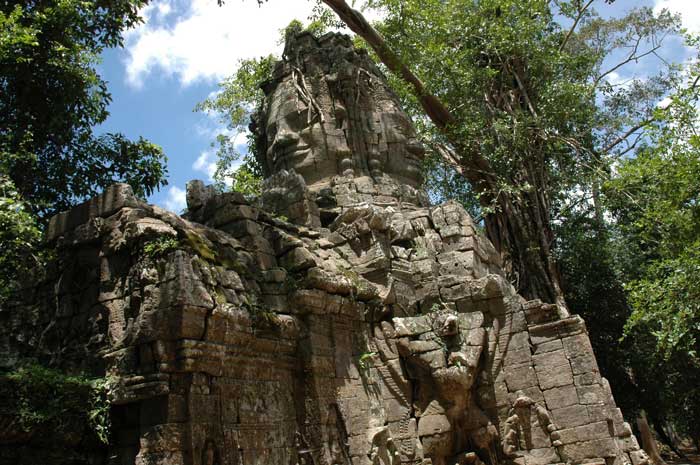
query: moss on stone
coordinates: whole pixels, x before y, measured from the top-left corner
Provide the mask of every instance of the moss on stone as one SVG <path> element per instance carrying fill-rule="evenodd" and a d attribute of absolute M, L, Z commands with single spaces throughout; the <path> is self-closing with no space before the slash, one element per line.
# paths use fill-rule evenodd
<path fill-rule="evenodd" d="M 187 243 L 197 255 L 211 263 L 218 264 L 217 259 L 217 254 L 212 248 L 207 245 L 205 241 L 200 235 L 195 232 L 190 230 L 186 230 L 185 233 L 186 233 Z"/>

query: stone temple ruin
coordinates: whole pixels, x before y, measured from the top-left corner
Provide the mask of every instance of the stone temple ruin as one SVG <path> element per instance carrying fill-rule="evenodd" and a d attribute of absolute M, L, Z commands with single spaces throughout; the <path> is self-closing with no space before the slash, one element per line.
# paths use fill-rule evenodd
<path fill-rule="evenodd" d="M 268 175 L 261 198 L 251 201 L 236 192 L 218 193 L 197 180 L 189 184 L 184 218 L 138 200 L 127 185 L 114 185 L 101 195 L 51 220 L 47 238 L 57 248 L 57 260 L 13 307 L 0 312 L 0 364 L 10 365 L 22 354 L 31 354 L 62 369 L 108 375 L 114 384 L 112 443 L 103 463 L 178 465 L 363 465 L 552 464 L 645 465 L 648 460 L 616 406 L 606 379 L 601 378 L 583 321 L 577 316 L 560 315 L 555 306 L 522 299 L 504 277 L 497 253 L 459 203 L 432 206 L 421 188 L 420 165 L 423 152 L 409 120 L 375 64 L 344 35 L 329 34 L 318 39 L 303 33 L 290 41 L 270 80 L 264 86 L 266 104 L 254 123 L 261 160 Z M 168 237 L 174 245 L 158 253 L 146 253 L 144 246 Z"/>

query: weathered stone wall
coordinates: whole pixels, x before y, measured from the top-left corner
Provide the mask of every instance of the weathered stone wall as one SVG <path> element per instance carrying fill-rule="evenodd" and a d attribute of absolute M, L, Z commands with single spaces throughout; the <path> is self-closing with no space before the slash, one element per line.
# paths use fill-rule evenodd
<path fill-rule="evenodd" d="M 583 321 L 537 301 L 526 302 L 505 279 L 497 253 L 457 202 L 429 207 L 416 172 L 395 166 L 396 157 L 418 156 L 413 131 L 378 71 L 341 36 L 330 35 L 318 40 L 304 34 L 287 46 L 287 57 L 266 87 L 266 106 L 259 119 L 270 176 L 263 197 L 251 203 L 237 193 L 219 194 L 200 182 L 189 183 L 187 219 L 138 201 L 126 185 L 115 185 L 99 197 L 51 220 L 47 238 L 57 248 L 57 260 L 41 279 L 0 312 L 1 365 L 13 365 L 19 354 L 35 356 L 58 367 L 109 375 L 114 381 L 114 429 L 110 457 L 113 464 L 261 465 L 266 464 L 422 464 L 557 464 L 644 465 L 646 461 L 598 370 Z"/>
<path fill-rule="evenodd" d="M 6 362 L 10 353 L 34 353 L 59 365 L 106 372 L 116 380 L 113 452 L 121 463 L 214 463 L 228 464 L 353 463 L 466 463 L 480 460 L 491 463 L 629 462 L 628 451 L 637 464 L 642 456 L 598 372 L 582 320 L 575 317 L 560 320 L 552 307 L 522 300 L 499 273 L 497 257 L 489 243 L 477 234 L 470 218 L 458 204 L 399 211 L 368 205 L 348 209 L 322 232 L 278 220 L 231 193 L 212 197 L 201 208 L 212 215 L 205 227 L 136 201 L 127 186 L 117 185 L 95 201 L 53 221 L 48 235 L 59 246 L 59 260 L 39 288 L 46 291 L 24 294 L 33 305 L 2 311 Z M 147 256 L 142 245 L 164 237 L 177 238 L 178 247 L 160 256 Z M 33 329 L 28 330 L 26 316 L 33 315 Z"/>

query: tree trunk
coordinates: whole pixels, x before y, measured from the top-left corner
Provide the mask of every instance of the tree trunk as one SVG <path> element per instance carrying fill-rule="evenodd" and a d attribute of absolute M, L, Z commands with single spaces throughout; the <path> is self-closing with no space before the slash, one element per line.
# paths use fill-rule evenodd
<path fill-rule="evenodd" d="M 487 215 L 485 219 L 487 234 L 504 260 L 506 271 L 522 295 L 528 299 L 540 299 L 545 302 L 557 304 L 562 310 L 566 309 L 556 264 L 552 258 L 551 247 L 554 236 L 550 225 L 548 206 L 544 206 L 536 199 L 538 192 L 502 195 L 496 200 L 500 211 Z"/>
<path fill-rule="evenodd" d="M 645 451 L 654 465 L 666 465 L 666 463 L 660 456 L 657 445 L 646 418 L 646 415 L 642 412 L 640 416 L 637 419 L 637 425 L 640 432 L 640 438 L 642 442 L 642 446 Z"/>
<path fill-rule="evenodd" d="M 465 146 L 453 130 L 456 123 L 454 116 L 438 97 L 429 93 L 422 82 L 387 44 L 381 36 L 366 20 L 361 13 L 353 9 L 343 0 L 323 0 L 351 30 L 361 37 L 370 45 L 387 68 L 407 82 L 426 113 L 434 124 L 449 140 L 454 150 L 442 154 L 451 165 L 469 181 L 475 192 L 479 193 L 484 206 L 497 207 L 497 211 L 486 217 L 487 233 L 504 260 L 506 268 L 510 267 L 519 291 L 529 299 L 539 298 L 545 302 L 557 304 L 563 317 L 568 315 L 556 264 L 551 253 L 551 245 L 553 237 L 549 215 L 549 202 L 542 185 L 537 182 L 533 172 L 525 173 L 525 180 L 532 180 L 531 186 L 541 186 L 531 192 L 500 193 L 497 177 L 488 160 L 477 151 Z M 515 182 L 513 186 L 524 185 Z"/>
<path fill-rule="evenodd" d="M 687 458 L 683 452 L 678 448 L 672 438 L 666 432 L 663 427 L 663 421 L 652 411 L 650 411 L 649 415 L 651 423 L 658 435 L 661 441 L 665 444 L 682 459 L 686 460 Z"/>

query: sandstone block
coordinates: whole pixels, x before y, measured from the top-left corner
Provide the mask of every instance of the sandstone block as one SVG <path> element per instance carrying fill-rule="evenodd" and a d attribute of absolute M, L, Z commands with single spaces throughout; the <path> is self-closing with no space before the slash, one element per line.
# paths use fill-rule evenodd
<path fill-rule="evenodd" d="M 597 384 L 592 384 L 585 386 L 580 386 L 576 388 L 578 392 L 579 402 L 584 405 L 593 404 L 602 404 L 605 402 L 606 398 L 605 394 L 601 386 Z"/>
<path fill-rule="evenodd" d="M 590 373 L 600 373 L 595 358 L 592 351 L 581 355 L 577 357 L 571 358 L 571 367 L 575 375 L 578 375 Z"/>
<path fill-rule="evenodd" d="M 505 367 L 505 382 L 510 392 L 514 392 L 536 386 L 538 383 L 534 368 L 528 364 L 526 365 Z"/>
<path fill-rule="evenodd" d="M 495 299 L 504 296 L 506 292 L 505 289 L 508 285 L 500 275 L 493 274 L 489 274 L 486 276 L 472 281 L 472 299 L 476 301 L 479 300 Z M 486 274 L 486 270 L 480 270 L 476 275 L 481 275 Z"/>
<path fill-rule="evenodd" d="M 524 454 L 525 465 L 544 465 L 555 464 L 559 462 L 559 458 L 556 452 L 553 448 L 549 447 L 540 448 L 531 450 Z"/>
<path fill-rule="evenodd" d="M 547 406 L 550 410 L 560 408 L 571 406 L 579 403 L 578 394 L 576 388 L 572 385 L 569 385 L 547 390 L 543 392 Z"/>
<path fill-rule="evenodd" d="M 449 421 L 445 415 L 427 415 L 421 417 L 418 421 L 418 433 L 419 437 L 435 435 L 448 432 L 452 430 L 452 427 Z"/>
<path fill-rule="evenodd" d="M 540 387 L 545 390 L 573 384 L 573 376 L 570 365 L 568 363 L 565 365 L 547 365 L 535 368 Z"/>
<path fill-rule="evenodd" d="M 587 459 L 605 457 L 614 458 L 617 454 L 618 450 L 614 440 L 610 438 L 579 442 L 564 447 L 564 454 L 566 458 L 576 463 L 580 463 Z"/>
<path fill-rule="evenodd" d="M 572 428 L 590 423 L 588 412 L 585 406 L 577 405 L 573 405 L 565 407 L 550 410 L 556 425 L 563 429 Z"/>
<path fill-rule="evenodd" d="M 553 339 L 555 340 L 543 341 L 534 347 L 535 351 L 534 352 L 535 354 L 539 354 L 556 351 L 561 350 L 563 346 L 560 339 Z"/>
<path fill-rule="evenodd" d="M 395 318 L 392 319 L 394 327 L 394 330 L 396 337 L 414 336 L 431 331 L 432 327 L 430 320 L 425 316 L 419 316 L 417 317 Z"/>
<path fill-rule="evenodd" d="M 587 354 L 592 354 L 593 350 L 589 339 L 586 334 L 579 334 L 562 338 L 562 343 L 566 353 L 569 358 L 573 358 Z"/>
<path fill-rule="evenodd" d="M 568 366 L 569 362 L 564 351 L 554 351 L 541 354 L 533 355 L 533 361 L 536 369 L 541 370 L 553 369 L 556 367 L 564 366 Z"/>

